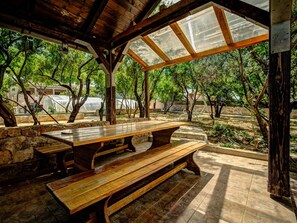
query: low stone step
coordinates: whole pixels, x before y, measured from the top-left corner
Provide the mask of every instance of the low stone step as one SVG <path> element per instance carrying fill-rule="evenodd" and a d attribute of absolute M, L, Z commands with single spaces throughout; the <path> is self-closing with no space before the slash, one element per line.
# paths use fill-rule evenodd
<path fill-rule="evenodd" d="M 177 131 L 173 133 L 172 137 L 186 139 L 198 140 L 203 141 L 206 143 L 208 143 L 208 138 L 206 134 L 205 133 L 189 132 L 185 132 Z"/>

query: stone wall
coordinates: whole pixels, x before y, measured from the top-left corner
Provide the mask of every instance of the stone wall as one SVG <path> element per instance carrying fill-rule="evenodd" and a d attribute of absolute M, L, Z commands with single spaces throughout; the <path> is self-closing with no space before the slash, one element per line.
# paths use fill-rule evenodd
<path fill-rule="evenodd" d="M 222 110 L 221 114 L 230 115 L 237 115 L 250 116 L 251 114 L 251 112 L 247 109 L 243 107 L 236 107 L 228 106 L 224 106 Z M 210 106 L 198 105 L 196 105 L 194 109 L 194 113 L 198 114 L 199 113 L 210 113 L 211 109 L 210 110 Z M 183 112 L 185 109 L 185 105 L 180 103 L 176 103 L 171 107 L 170 111 L 177 112 Z M 297 110 L 292 110 L 291 114 L 291 118 L 293 119 L 297 119 Z M 268 108 L 264 110 L 267 115 L 269 114 L 269 109 Z"/>
<path fill-rule="evenodd" d="M 42 133 L 51 131 L 67 129 L 79 128 L 96 126 L 109 125 L 109 122 L 91 121 L 89 122 L 84 122 L 65 124 L 53 124 L 21 127 L 5 128 L 0 128 L 0 185 L 6 184 L 8 182 L 35 176 L 41 173 L 50 171 L 51 169 L 48 158 L 41 156 L 35 152 L 34 148 L 57 143 L 57 141 L 46 137 L 41 136 Z M 136 144 L 147 140 L 147 135 L 135 137 L 133 141 Z M 140 121 L 143 121 L 147 119 L 130 119 L 128 120 L 119 120 L 116 122 L 120 123 Z"/>
<path fill-rule="evenodd" d="M 31 115 L 23 115 L 19 116 L 16 116 L 16 120 L 18 124 L 23 123 L 33 123 L 33 119 Z M 61 121 L 65 121 L 69 119 L 70 114 L 50 114 L 56 119 L 54 120 Z M 39 114 L 41 115 L 37 115 L 38 120 L 42 123 L 43 122 L 52 122 L 53 120 L 49 115 L 43 114 Z M 76 117 L 76 120 L 80 120 L 84 119 L 84 113 L 78 113 Z M 0 125 L 4 125 L 4 122 L 2 118 L 0 116 Z"/>

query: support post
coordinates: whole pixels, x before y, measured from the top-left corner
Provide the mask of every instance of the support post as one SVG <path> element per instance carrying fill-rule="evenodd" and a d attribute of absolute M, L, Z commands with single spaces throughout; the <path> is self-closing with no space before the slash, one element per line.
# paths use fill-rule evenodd
<path fill-rule="evenodd" d="M 112 124 L 116 124 L 116 98 L 115 79 L 115 71 L 112 66 L 113 62 L 113 56 L 111 51 L 109 51 L 109 69 L 107 73 L 106 71 L 106 120 L 110 122 L 111 126 Z"/>
<path fill-rule="evenodd" d="M 269 140 L 268 144 L 269 150 L 268 175 L 268 190 L 272 196 L 288 197 L 290 195 L 289 164 L 290 142 L 290 70 L 290 61 L 291 57 L 290 42 L 290 22 L 292 6 L 292 0 L 286 0 L 282 1 L 276 0 L 270 0 L 270 31 L 269 46 L 270 48 L 269 77 Z"/>
<path fill-rule="evenodd" d="M 145 114 L 147 119 L 150 119 L 150 110 L 149 112 L 150 103 L 149 82 L 149 76 L 148 71 L 143 72 L 145 73 L 145 112 L 146 112 Z"/>

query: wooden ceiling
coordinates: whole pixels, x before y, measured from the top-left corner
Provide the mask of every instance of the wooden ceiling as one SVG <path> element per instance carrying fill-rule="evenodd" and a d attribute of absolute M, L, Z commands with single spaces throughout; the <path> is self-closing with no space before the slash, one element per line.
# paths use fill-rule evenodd
<path fill-rule="evenodd" d="M 160 0 L 0 0 L 0 26 L 12 29 L 19 32 L 58 43 L 65 42 L 71 47 L 89 51 L 99 57 L 100 62 L 111 72 L 122 58 L 122 54 L 127 50 L 126 44 L 130 41 L 140 36 L 144 36 L 168 25 L 174 26 L 175 22 L 193 13 L 193 10 L 211 3 L 256 23 L 267 28 L 269 25 L 269 13 L 263 10 L 238 0 L 183 0 L 159 13 L 153 16 L 148 18 L 152 11 L 160 2 Z M 232 49 L 237 46 L 233 46 L 229 48 Z M 220 49 L 224 51 L 227 49 Z"/>
<path fill-rule="evenodd" d="M 128 29 L 132 25 L 142 20 L 152 8 L 154 8 L 159 1 L 149 0 L 0 0 L 0 22 L 1 26 L 11 28 L 17 31 L 38 36 L 39 35 L 61 41 L 66 41 L 75 45 L 81 45 L 75 43 L 77 39 L 105 48 L 110 48 L 110 40 L 117 35 Z"/>

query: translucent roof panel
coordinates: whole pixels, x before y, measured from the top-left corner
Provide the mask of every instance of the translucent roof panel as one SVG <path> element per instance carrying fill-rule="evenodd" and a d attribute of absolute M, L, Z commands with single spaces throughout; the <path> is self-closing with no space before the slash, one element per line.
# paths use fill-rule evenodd
<path fill-rule="evenodd" d="M 149 65 L 152 65 L 164 62 L 163 61 L 143 40 L 139 39 L 131 43 L 130 49 L 139 57 L 146 63 Z"/>
<path fill-rule="evenodd" d="M 192 45 L 196 52 L 201 52 L 210 49 L 216 48 L 221 46 L 226 45 L 226 43 L 221 30 L 215 14 L 213 9 L 214 8 L 210 7 L 193 15 L 179 21 L 178 23 L 188 39 Z"/>
<path fill-rule="evenodd" d="M 232 37 L 234 42 L 236 42 L 244 40 L 258 36 L 269 33 L 267 32 L 269 31 L 265 29 L 246 20 L 234 14 L 228 13 L 230 12 L 225 11 L 225 14 L 228 22 Z"/>
<path fill-rule="evenodd" d="M 240 0 L 242 1 L 255 6 L 264 10 L 269 11 L 269 0 Z"/>
<path fill-rule="evenodd" d="M 168 25 L 167 27 L 166 27 L 151 34 L 149 36 L 170 59 L 174 59 L 185 56 L 189 55 L 188 51 L 185 48 L 173 31 Z"/>

